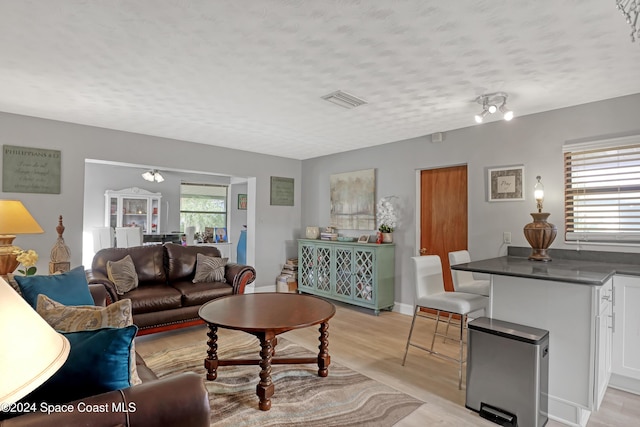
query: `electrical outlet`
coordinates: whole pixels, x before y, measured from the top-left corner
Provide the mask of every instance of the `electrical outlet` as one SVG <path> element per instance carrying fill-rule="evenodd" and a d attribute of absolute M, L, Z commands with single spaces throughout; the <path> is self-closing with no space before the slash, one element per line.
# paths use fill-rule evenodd
<path fill-rule="evenodd" d="M 511 232 L 503 232 L 503 243 L 506 244 L 510 244 L 512 243 L 511 236 Z"/>

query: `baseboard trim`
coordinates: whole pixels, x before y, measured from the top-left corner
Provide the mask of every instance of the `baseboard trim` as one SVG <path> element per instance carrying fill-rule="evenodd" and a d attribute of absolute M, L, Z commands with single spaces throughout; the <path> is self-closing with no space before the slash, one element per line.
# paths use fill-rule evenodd
<path fill-rule="evenodd" d="M 640 395 L 640 380 L 633 378 L 631 378 L 612 373 L 609 383 L 609 387 L 617 389 L 634 394 Z"/>

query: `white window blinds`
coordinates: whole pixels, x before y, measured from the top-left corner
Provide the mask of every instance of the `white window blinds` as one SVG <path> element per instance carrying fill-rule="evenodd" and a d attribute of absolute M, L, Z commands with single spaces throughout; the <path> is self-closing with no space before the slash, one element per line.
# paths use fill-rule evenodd
<path fill-rule="evenodd" d="M 563 147 L 565 164 L 565 240 L 640 243 L 640 135 L 634 136 L 587 143 L 567 144 Z"/>

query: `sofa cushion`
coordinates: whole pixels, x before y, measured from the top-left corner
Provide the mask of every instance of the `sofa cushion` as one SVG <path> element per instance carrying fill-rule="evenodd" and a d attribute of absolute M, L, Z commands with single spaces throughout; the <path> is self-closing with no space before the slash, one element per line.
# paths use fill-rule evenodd
<path fill-rule="evenodd" d="M 90 331 L 62 333 L 69 341 L 71 346 L 68 359 L 60 369 L 40 387 L 33 394 L 30 398 L 54 403 L 67 402 L 88 396 L 125 388 L 130 386 L 129 371 L 130 348 L 137 331 L 137 327 L 133 325 L 123 328 L 106 328 Z"/>
<path fill-rule="evenodd" d="M 178 290 L 170 286 L 163 284 L 153 284 L 151 285 L 141 286 L 127 293 L 125 297 L 131 299 L 132 309 L 132 313 L 135 314 L 160 311 L 173 309 L 181 307 L 182 303 L 182 295 Z"/>
<path fill-rule="evenodd" d="M 65 305 L 93 305 L 94 301 L 88 287 L 88 284 L 83 266 L 79 266 L 65 273 L 53 275 L 14 276 L 24 298 L 34 309 L 37 307 L 37 298 L 39 294 L 43 294 Z"/>
<path fill-rule="evenodd" d="M 55 301 L 45 295 L 39 294 L 36 312 L 52 327 L 60 332 L 75 332 L 100 329 L 108 327 L 115 328 L 122 328 L 133 324 L 131 309 L 131 302 L 128 298 L 118 301 L 105 307 L 89 306 L 66 306 Z M 132 342 L 130 360 L 130 385 L 136 385 L 142 382 L 137 374 L 135 351 L 135 342 Z"/>
<path fill-rule="evenodd" d="M 108 248 L 102 249 L 95 254 L 92 263 L 92 270 L 100 273 L 108 278 L 107 265 L 107 261 L 117 261 L 123 259 L 125 256 L 130 255 L 136 270 L 139 282 L 139 286 L 149 283 L 166 283 L 166 278 L 164 266 L 164 251 L 162 245 L 149 245 L 143 246 L 124 248 Z"/>
<path fill-rule="evenodd" d="M 222 296 L 231 295 L 233 292 L 233 287 L 229 284 L 221 282 L 203 282 L 193 283 L 189 281 L 180 281 L 172 283 L 170 285 L 180 291 L 182 295 L 182 302 L 183 306 L 189 306 L 200 305 Z"/>
<path fill-rule="evenodd" d="M 117 295 L 122 295 L 138 286 L 138 278 L 135 266 L 130 255 L 128 255 L 117 261 L 107 261 L 107 272 L 108 278 L 114 283 Z"/>
<path fill-rule="evenodd" d="M 205 282 L 225 282 L 225 266 L 228 262 L 228 258 L 213 257 L 207 256 L 198 252 L 197 257 L 195 274 L 192 283 Z"/>
<path fill-rule="evenodd" d="M 171 282 L 188 279 L 192 280 L 195 272 L 198 253 L 212 257 L 221 257 L 221 253 L 216 247 L 210 246 L 183 246 L 167 242 L 164 246 L 167 258 L 166 262 L 168 271 L 167 273 L 169 282 Z"/>

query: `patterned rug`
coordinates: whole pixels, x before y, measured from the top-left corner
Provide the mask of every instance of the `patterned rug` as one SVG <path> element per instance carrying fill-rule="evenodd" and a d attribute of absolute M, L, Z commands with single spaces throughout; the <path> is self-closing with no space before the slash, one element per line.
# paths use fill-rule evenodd
<path fill-rule="evenodd" d="M 242 366 L 224 366 L 218 368 L 218 378 L 214 381 L 206 381 L 211 407 L 211 426 L 362 426 L 391 426 L 418 408 L 422 402 L 332 361 L 327 378 L 317 377 L 317 365 L 272 365 L 272 380 L 275 386 L 275 392 L 271 399 L 273 405 L 269 411 L 259 411 L 256 387 L 259 380 L 260 367 L 256 365 Z M 148 365 L 160 378 L 189 370 L 205 376 L 204 360 L 207 348 L 205 344 L 161 351 L 144 357 Z M 247 333 L 224 334 L 218 339 L 218 355 L 219 359 L 240 358 L 258 358 L 259 341 Z M 314 353 L 279 336 L 275 356 L 304 357 L 314 356 Z"/>

